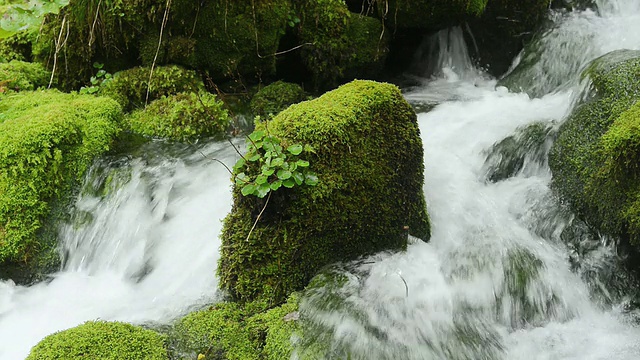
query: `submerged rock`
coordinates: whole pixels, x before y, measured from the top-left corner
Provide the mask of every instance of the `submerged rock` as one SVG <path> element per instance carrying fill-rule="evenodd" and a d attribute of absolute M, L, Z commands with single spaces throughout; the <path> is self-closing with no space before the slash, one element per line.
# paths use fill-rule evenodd
<path fill-rule="evenodd" d="M 95 157 L 107 151 L 119 129 L 119 124 L 122 114 L 120 106 L 114 100 L 87 95 L 65 94 L 55 91 L 25 92 L 3 96 L 0 102 L 0 260 L 3 276 L 14 266 L 31 266 L 38 268 L 58 258 L 55 249 L 55 239 L 50 239 L 53 243 L 43 240 L 41 230 L 56 201 L 64 198 L 81 179 Z"/>
<path fill-rule="evenodd" d="M 269 200 L 242 195 L 240 185 L 234 188 L 234 202 L 232 210 L 224 222 L 219 270 L 221 287 L 242 302 L 264 297 L 275 304 L 282 302 L 292 291 L 301 290 L 322 266 L 338 261 L 346 261 L 383 250 L 401 250 L 407 247 L 407 232 L 428 241 L 430 231 L 423 191 L 423 149 L 415 114 L 394 85 L 366 81 L 354 81 L 316 99 L 291 106 L 269 122 L 259 124 L 258 128 L 282 139 L 283 148 L 296 143 L 310 145 L 316 150 L 309 158 L 310 168 L 319 178 L 318 186 L 299 186 L 289 189 L 283 187 L 271 193 Z"/>
<path fill-rule="evenodd" d="M 640 155 L 640 106 L 637 102 L 640 97 L 640 51 L 621 50 L 610 53 L 595 60 L 584 73 L 591 81 L 592 87 L 585 101 L 578 106 L 559 130 L 558 138 L 551 151 L 549 161 L 553 176 L 552 186 L 570 205 L 579 217 L 603 233 L 622 238 L 623 244 L 628 243 L 640 251 L 640 173 L 637 160 Z"/>
<path fill-rule="evenodd" d="M 102 359 L 125 360 L 164 360 L 168 358 L 163 336 L 153 331 L 129 324 L 118 322 L 90 321 L 76 327 L 49 335 L 33 347 L 26 360 L 61 359 Z"/>

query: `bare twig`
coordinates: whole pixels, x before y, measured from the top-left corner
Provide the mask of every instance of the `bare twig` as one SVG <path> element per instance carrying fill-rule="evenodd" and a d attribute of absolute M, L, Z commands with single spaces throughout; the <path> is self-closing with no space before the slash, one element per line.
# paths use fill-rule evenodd
<path fill-rule="evenodd" d="M 67 41 L 69 36 L 69 27 L 66 22 L 67 18 L 65 13 L 62 21 L 60 30 L 58 38 L 55 41 L 55 50 L 54 57 L 53 61 L 54 61 L 51 75 L 49 84 L 48 85 L 48 89 L 52 86 L 57 66 L 58 55 L 61 49 L 63 48 Z M 62 40 L 63 33 L 65 28 L 65 25 L 67 25 L 67 32 L 66 36 L 64 40 Z"/>
<path fill-rule="evenodd" d="M 90 36 L 88 44 L 88 46 L 91 46 L 93 44 L 94 38 L 94 33 L 96 24 L 98 19 L 99 11 L 102 1 L 103 0 L 100 0 L 97 5 L 94 18 L 90 32 Z"/>
<path fill-rule="evenodd" d="M 265 203 L 257 218 L 256 219 L 245 240 L 247 243 L 249 240 L 250 236 L 257 225 L 258 221 L 260 220 L 262 215 L 266 208 L 269 202 L 272 192 L 269 192 L 269 194 Z"/>
<path fill-rule="evenodd" d="M 145 106 L 147 105 L 149 97 L 151 87 L 151 83 L 154 69 L 156 64 L 159 53 L 161 47 L 164 30 L 166 26 L 168 19 L 171 4 L 171 0 L 167 0 L 162 22 L 160 32 L 157 49 L 156 50 L 150 71 L 149 78 L 146 95 L 145 102 Z"/>
<path fill-rule="evenodd" d="M 408 285 L 404 278 L 402 276 L 400 272 L 397 272 L 398 276 L 400 277 L 404 284 L 406 292 L 405 296 L 408 297 L 409 293 L 409 290 Z"/>

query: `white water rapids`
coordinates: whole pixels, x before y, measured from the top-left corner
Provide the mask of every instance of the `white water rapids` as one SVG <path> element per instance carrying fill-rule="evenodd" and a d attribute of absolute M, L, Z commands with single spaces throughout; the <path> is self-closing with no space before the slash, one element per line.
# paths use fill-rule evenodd
<path fill-rule="evenodd" d="M 578 89 L 579 70 L 595 57 L 619 48 L 640 49 L 640 3 L 636 0 L 600 0 L 598 9 L 554 16 L 555 25 L 540 38 L 541 54 L 530 79 L 550 94 L 537 99 L 496 86 L 496 82 L 472 67 L 460 42 L 461 31 L 437 35 L 441 42 L 437 75 L 405 95 L 410 102 L 437 104 L 431 111 L 417 115 L 425 148 L 425 192 L 432 224 L 431 243 L 416 242 L 404 253 L 374 255 L 373 262 L 343 270 L 348 281 L 338 290 L 321 290 L 302 305 L 326 331 L 336 347 L 347 348 L 353 359 L 503 359 L 507 360 L 598 359 L 627 360 L 640 359 L 640 329 L 615 295 L 608 296 L 606 283 L 600 287 L 604 296 L 594 296 L 594 284 L 586 281 L 583 273 L 571 270 L 570 251 L 559 235 L 569 224 L 570 216 L 558 208 L 549 190 L 550 172 L 545 162 L 526 161 L 517 175 L 498 182 L 486 181 L 485 159 L 492 146 L 525 125 L 537 122 L 556 128 L 570 110 Z M 147 148 L 145 155 L 133 155 L 110 166 L 96 167 L 88 178 L 85 193 L 77 200 L 75 221 L 60 228 L 66 257 L 65 268 L 45 282 L 26 287 L 0 281 L 0 360 L 24 359 L 32 346 L 46 335 L 93 319 L 118 320 L 136 323 L 168 323 L 196 306 L 215 300 L 220 221 L 230 209 L 230 180 L 226 170 L 197 151 L 176 153 Z M 200 148 L 203 154 L 233 164 L 236 154 L 226 143 L 215 143 Z M 584 259 L 592 268 L 607 267 L 615 254 L 605 245 Z M 319 311 L 317 295 L 337 295 L 349 308 Z M 525 286 L 519 294 L 514 283 Z"/>

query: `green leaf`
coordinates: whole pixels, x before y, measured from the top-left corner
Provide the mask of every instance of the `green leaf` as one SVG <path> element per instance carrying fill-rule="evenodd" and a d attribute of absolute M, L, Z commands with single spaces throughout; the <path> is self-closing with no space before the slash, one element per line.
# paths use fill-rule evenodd
<path fill-rule="evenodd" d="M 244 158 L 243 158 L 238 159 L 238 160 L 233 167 L 234 172 L 235 171 L 238 171 L 244 167 L 246 163 L 246 162 Z"/>
<path fill-rule="evenodd" d="M 257 187 L 255 184 L 248 184 L 244 186 L 241 191 L 242 195 L 247 196 L 252 194 L 256 191 Z"/>
<path fill-rule="evenodd" d="M 259 185 L 256 190 L 256 195 L 260 198 L 264 198 L 271 190 L 270 184 L 266 183 Z"/>
<path fill-rule="evenodd" d="M 263 166 L 262 167 L 262 174 L 268 177 L 269 176 L 273 175 L 275 171 L 273 168 L 266 165 L 265 165 Z"/>
<path fill-rule="evenodd" d="M 248 136 L 251 141 L 255 143 L 256 142 L 263 139 L 265 135 L 265 132 L 260 130 L 256 131 L 255 131 Z"/>
<path fill-rule="evenodd" d="M 277 190 L 281 187 L 283 182 L 280 180 L 276 180 L 270 184 L 270 187 L 272 191 L 276 191 Z"/>
<path fill-rule="evenodd" d="M 240 173 L 235 176 L 235 183 L 238 185 L 244 185 L 250 181 L 249 177 L 244 173 Z"/>
<path fill-rule="evenodd" d="M 290 146 L 287 148 L 287 151 L 294 155 L 299 155 L 303 150 L 303 146 L 299 144 L 295 144 Z"/>
<path fill-rule="evenodd" d="M 261 185 L 267 182 L 268 179 L 266 175 L 261 174 L 257 176 L 255 182 L 257 183 L 255 184 Z"/>
<path fill-rule="evenodd" d="M 297 166 L 302 167 L 307 167 L 309 166 L 309 162 L 304 160 L 297 160 L 296 163 Z"/>
<path fill-rule="evenodd" d="M 313 173 L 307 173 L 305 176 L 305 184 L 309 186 L 313 186 L 317 185 L 319 181 L 317 176 Z"/>
<path fill-rule="evenodd" d="M 254 162 L 260 159 L 261 158 L 260 154 L 256 154 L 258 153 L 254 154 L 247 154 L 249 155 L 245 157 L 247 161 Z"/>
<path fill-rule="evenodd" d="M 279 157 L 272 160 L 271 165 L 273 167 L 278 167 L 283 165 L 285 161 L 284 160 L 284 159 Z"/>
<path fill-rule="evenodd" d="M 286 180 L 290 178 L 291 178 L 292 174 L 290 171 L 281 169 L 282 170 L 278 170 L 277 175 L 278 179 L 282 180 Z"/>
<path fill-rule="evenodd" d="M 298 185 L 302 185 L 303 181 L 304 183 L 305 178 L 303 174 L 299 172 L 294 172 L 293 174 L 293 178 L 296 184 Z"/>
<path fill-rule="evenodd" d="M 290 179 L 284 180 L 282 184 L 284 187 L 289 188 L 293 188 L 295 186 L 295 182 L 291 177 Z"/>

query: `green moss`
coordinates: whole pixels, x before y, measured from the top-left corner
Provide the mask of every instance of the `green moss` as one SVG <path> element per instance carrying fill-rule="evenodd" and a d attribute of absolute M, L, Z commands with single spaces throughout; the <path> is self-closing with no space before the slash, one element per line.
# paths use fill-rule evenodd
<path fill-rule="evenodd" d="M 275 115 L 289 106 L 307 99 L 307 95 L 300 85 L 278 81 L 264 87 L 257 92 L 251 100 L 250 105 L 251 112 L 255 115 L 264 118 Z"/>
<path fill-rule="evenodd" d="M 308 45 L 301 49 L 302 61 L 313 77 L 316 88 L 329 88 L 335 86 L 342 79 L 350 79 L 356 77 L 371 77 L 377 75 L 383 64 L 388 51 L 388 37 L 384 36 L 385 32 L 383 27 L 379 20 L 351 13 L 343 0 L 304 0 L 296 3 L 301 20 L 299 31 L 300 42 Z"/>
<path fill-rule="evenodd" d="M 298 311 L 298 307 L 300 299 L 298 293 L 295 293 L 290 296 L 285 304 L 262 313 L 253 316 L 248 320 L 255 335 L 264 335 L 264 345 L 262 349 L 262 359 L 273 360 L 290 359 L 294 349 L 292 342 L 295 336 L 301 336 L 300 315 Z M 262 336 L 257 336 L 257 338 L 262 338 Z"/>
<path fill-rule="evenodd" d="M 86 323 L 73 328 L 50 335 L 37 344 L 31 351 L 26 360 L 52 360 L 63 359 L 67 360 L 80 359 L 125 360 L 167 360 L 167 355 L 163 336 L 155 332 L 125 323 L 96 321 Z"/>
<path fill-rule="evenodd" d="M 278 50 L 280 39 L 285 34 L 288 17 L 291 12 L 290 2 L 286 0 L 257 0 L 252 2 L 224 1 L 208 1 L 198 10 L 199 14 L 193 30 L 193 37 L 197 40 L 196 47 L 197 64 L 199 68 L 207 70 L 213 79 L 237 78 L 250 78 L 267 76 L 275 73 L 276 58 L 275 54 Z"/>
<path fill-rule="evenodd" d="M 8 91 L 26 91 L 33 90 L 38 88 L 45 87 L 49 84 L 51 73 L 46 70 L 41 64 L 14 60 L 8 63 L 0 63 L 0 93 Z"/>
<path fill-rule="evenodd" d="M 241 196 L 239 187 L 234 187 L 234 206 L 224 222 L 219 270 L 222 288 L 241 301 L 264 297 L 276 304 L 283 301 L 290 292 L 302 289 L 321 267 L 334 262 L 349 260 L 379 251 L 405 248 L 407 239 L 404 227 L 408 226 L 411 233 L 425 240 L 429 239 L 429 225 L 423 193 L 423 149 L 414 113 L 396 86 L 368 81 L 354 81 L 316 99 L 291 106 L 266 124 L 259 124 L 258 129 L 267 127 L 271 134 L 283 139 L 283 147 L 288 143 L 311 144 L 317 152 L 308 159 L 321 182 L 316 186 L 277 190 L 265 208 L 265 199 Z M 264 212 L 248 237 L 250 230 L 264 206 Z"/>
<path fill-rule="evenodd" d="M 627 237 L 631 234 L 630 242 L 639 246 L 636 217 L 637 195 L 640 191 L 637 167 L 637 127 L 638 107 L 634 104 L 640 96 L 640 51 L 617 51 L 596 59 L 586 72 L 592 82 L 591 96 L 586 102 L 578 106 L 560 129 L 558 138 L 550 155 L 550 163 L 553 173 L 553 186 L 560 194 L 587 223 L 610 235 Z"/>
<path fill-rule="evenodd" d="M 49 211 L 52 200 L 63 196 L 76 183 L 80 180 L 94 158 L 108 150 L 113 138 L 116 134 L 121 116 L 121 107 L 110 99 L 60 93 L 56 91 L 27 92 L 6 96 L 0 102 L 0 261 L 27 262 L 47 245 L 40 243 L 36 235 Z"/>
<path fill-rule="evenodd" d="M 0 39 L 0 62 L 8 62 L 13 60 L 24 61 L 31 61 L 32 46 L 31 43 L 38 37 L 36 32 L 21 31 L 7 38 Z M 1 10 L 0 14 L 2 14 Z"/>
<path fill-rule="evenodd" d="M 125 119 L 128 125 L 133 132 L 148 136 L 166 138 L 181 141 L 189 141 L 201 137 L 222 135 L 229 124 L 230 120 L 228 113 L 223 107 L 223 103 L 214 95 L 203 91 L 202 92 L 180 93 L 176 95 L 165 96 L 152 102 L 143 109 L 135 111 Z"/>
<path fill-rule="evenodd" d="M 171 65 L 173 66 L 162 66 L 154 68 L 152 75 L 150 67 L 138 67 L 116 73 L 111 81 L 108 82 L 100 88 L 99 94 L 111 97 L 117 101 L 127 111 L 137 108 L 143 108 L 146 102 L 158 99 L 164 96 L 177 94 L 183 92 L 188 92 L 197 91 L 204 88 L 202 81 L 198 75 L 192 70 L 187 70 L 179 66 Z"/>
<path fill-rule="evenodd" d="M 444 27 L 458 23 L 467 16 L 478 16 L 482 14 L 489 0 L 378 0 L 379 10 L 391 26 L 397 28 L 418 28 L 435 29 Z"/>
<path fill-rule="evenodd" d="M 146 36 L 141 42 L 140 47 L 140 55 L 143 65 L 150 66 L 155 62 L 156 65 L 162 65 L 172 63 L 192 68 L 197 67 L 197 60 L 195 51 L 197 39 L 181 36 L 173 36 L 169 37 L 165 36 L 159 47 L 159 34 Z"/>

